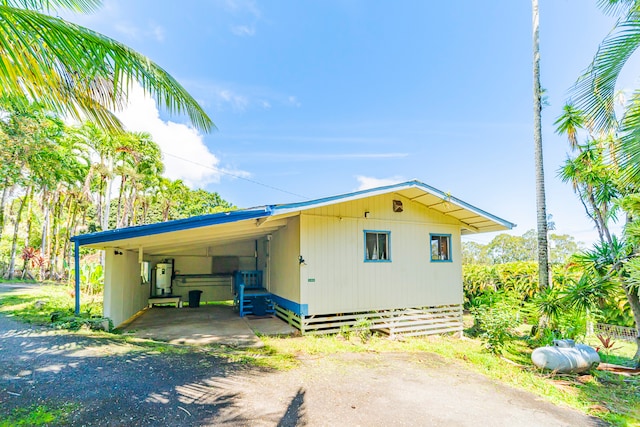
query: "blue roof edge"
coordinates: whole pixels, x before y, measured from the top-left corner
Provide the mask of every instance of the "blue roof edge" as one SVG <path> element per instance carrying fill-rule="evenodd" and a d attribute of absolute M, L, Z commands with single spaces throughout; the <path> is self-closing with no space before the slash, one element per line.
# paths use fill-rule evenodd
<path fill-rule="evenodd" d="M 254 208 L 250 209 L 233 211 L 204 215 L 188 218 L 156 223 L 110 230 L 73 236 L 70 240 L 76 242 L 80 245 L 84 245 L 107 242 L 130 238 L 147 236 L 164 233 L 183 230 L 200 227 L 261 218 L 273 215 L 273 210 L 272 206 L 265 206 L 258 209 Z"/>
<path fill-rule="evenodd" d="M 366 195 L 372 193 L 385 193 L 390 190 L 414 187 L 421 188 L 426 191 L 443 199 L 452 202 L 501 224 L 510 229 L 515 228 L 515 224 L 485 211 L 420 181 L 416 180 L 411 180 L 405 182 L 367 189 L 345 194 L 307 201 L 273 206 L 274 212 L 277 216 L 279 210 L 285 211 L 286 210 L 303 209 L 314 205 L 318 205 L 347 198 Z"/>

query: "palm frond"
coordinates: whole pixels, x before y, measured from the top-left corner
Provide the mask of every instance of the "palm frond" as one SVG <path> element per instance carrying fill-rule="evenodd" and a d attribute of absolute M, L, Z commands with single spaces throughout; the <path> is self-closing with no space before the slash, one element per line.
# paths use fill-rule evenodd
<path fill-rule="evenodd" d="M 144 56 L 114 40 L 85 28 L 38 12 L 6 6 L 0 6 L 0 95 L 20 96 L 39 101 L 52 110 L 81 119 L 83 115 L 109 129 L 119 128 L 117 120 L 109 111 L 120 109 L 126 103 L 131 84 L 135 81 L 171 114 L 186 114 L 196 128 L 207 132 L 216 127 L 200 106 L 177 81 L 164 70 Z"/>
<path fill-rule="evenodd" d="M 637 182 L 640 177 L 640 91 L 635 91 L 630 101 L 627 106 L 624 117 L 621 121 L 620 136 L 620 143 L 617 147 L 616 152 L 622 171 L 621 176 L 623 183 L 630 184 L 628 183 Z"/>
<path fill-rule="evenodd" d="M 575 281 L 567 287 L 563 298 L 570 306 L 582 312 L 592 311 L 596 308 L 609 297 L 617 286 L 610 280 L 600 280 L 584 273 L 577 282 Z"/>
<path fill-rule="evenodd" d="M 632 8 L 637 7 L 637 0 L 598 0 L 597 4 L 600 9 L 606 14 L 614 16 L 622 16 L 627 15 Z"/>
<path fill-rule="evenodd" d="M 98 9 L 102 3 L 102 0 L 3 0 L 1 3 L 8 6 L 38 11 L 53 11 L 61 9 L 65 9 L 75 12 L 87 13 L 92 12 Z"/>
<path fill-rule="evenodd" d="M 563 108 L 563 114 L 553 123 L 556 127 L 556 132 L 561 135 L 566 134 L 572 149 L 575 149 L 578 145 L 578 140 L 577 136 L 578 130 L 583 129 L 585 124 L 585 120 L 582 111 L 574 107 L 572 103 L 567 103 Z"/>
<path fill-rule="evenodd" d="M 615 87 L 619 74 L 629 58 L 636 50 L 640 44 L 640 18 L 634 13 L 630 13 L 628 19 L 620 22 L 601 44 L 591 64 L 572 90 L 572 97 L 577 108 L 583 111 L 587 119 L 592 122 L 595 129 L 608 130 L 616 127 L 616 120 L 614 106 Z"/>

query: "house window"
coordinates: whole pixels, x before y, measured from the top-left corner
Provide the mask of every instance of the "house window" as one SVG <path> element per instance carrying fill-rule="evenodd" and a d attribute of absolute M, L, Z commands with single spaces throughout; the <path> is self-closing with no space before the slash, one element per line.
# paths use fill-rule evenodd
<path fill-rule="evenodd" d="M 367 231 L 366 229 L 364 233 L 365 237 L 365 262 L 390 262 L 390 254 L 389 250 L 390 246 L 390 231 Z"/>
<path fill-rule="evenodd" d="M 451 261 L 451 235 L 432 234 L 430 235 L 431 257 L 431 261 L 437 262 L 444 261 Z"/>

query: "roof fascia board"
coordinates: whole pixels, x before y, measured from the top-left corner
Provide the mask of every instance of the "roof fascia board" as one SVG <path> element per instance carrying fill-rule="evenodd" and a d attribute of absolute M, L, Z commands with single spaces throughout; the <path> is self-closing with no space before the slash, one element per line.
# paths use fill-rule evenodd
<path fill-rule="evenodd" d="M 362 190 L 345 194 L 339 195 L 303 202 L 279 205 L 274 206 L 275 215 L 285 214 L 291 212 L 296 212 L 325 206 L 333 204 L 337 202 L 346 202 L 360 199 L 366 197 L 370 197 L 388 193 L 394 191 L 415 187 L 415 184 L 420 183 L 417 181 L 410 181 L 402 183 Z"/>
<path fill-rule="evenodd" d="M 154 235 L 208 226 L 261 218 L 272 215 L 273 211 L 270 205 L 258 210 L 243 210 L 199 216 L 190 218 L 125 228 L 110 230 L 94 233 L 72 236 L 71 242 L 78 242 L 81 246 Z"/>

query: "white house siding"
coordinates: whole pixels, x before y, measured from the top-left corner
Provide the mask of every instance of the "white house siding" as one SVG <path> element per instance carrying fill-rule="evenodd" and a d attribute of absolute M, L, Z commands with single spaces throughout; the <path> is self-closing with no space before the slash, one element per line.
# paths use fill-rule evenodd
<path fill-rule="evenodd" d="M 271 267 L 269 282 L 270 291 L 275 294 L 281 297 L 296 303 L 301 303 L 300 274 L 300 269 L 298 259 L 300 252 L 300 221 L 299 217 L 293 217 L 288 219 L 287 225 L 272 234 L 272 238 L 270 246 L 270 259 L 268 262 Z"/>
<path fill-rule="evenodd" d="M 147 305 L 149 293 L 149 287 L 140 284 L 140 265 L 138 261 L 138 252 L 128 251 L 120 251 L 123 255 L 115 255 L 114 250 L 110 249 L 106 251 L 105 267 L 104 306 L 104 316 L 110 318 L 116 326 L 121 324 Z"/>
<path fill-rule="evenodd" d="M 301 216 L 301 245 L 300 252 L 307 263 L 301 267 L 301 283 L 302 303 L 308 303 L 309 314 L 324 314 L 343 313 L 382 309 L 461 304 L 463 299 L 462 286 L 460 230 L 458 221 L 396 195 L 389 194 L 360 200 L 332 205 L 303 212 Z M 390 231 L 390 250 L 391 262 L 364 262 L 364 230 Z M 430 262 L 430 233 L 451 234 L 452 262 Z M 393 212 L 392 205 L 394 199 L 403 201 L 404 212 Z M 369 212 L 369 217 L 365 219 L 364 212 Z"/>

